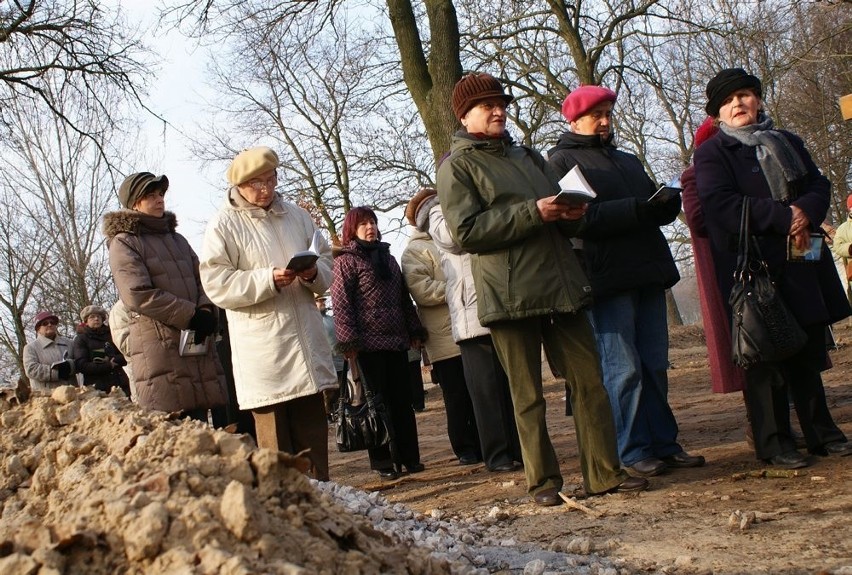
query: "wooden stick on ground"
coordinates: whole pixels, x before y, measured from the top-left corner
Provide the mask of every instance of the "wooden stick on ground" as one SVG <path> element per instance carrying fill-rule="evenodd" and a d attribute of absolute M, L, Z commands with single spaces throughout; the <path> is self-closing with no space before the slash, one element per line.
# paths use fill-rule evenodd
<path fill-rule="evenodd" d="M 579 503 L 575 499 L 568 497 L 565 493 L 559 492 L 560 497 L 570 508 L 578 510 L 592 517 L 598 518 L 602 515 L 598 512 Z"/>

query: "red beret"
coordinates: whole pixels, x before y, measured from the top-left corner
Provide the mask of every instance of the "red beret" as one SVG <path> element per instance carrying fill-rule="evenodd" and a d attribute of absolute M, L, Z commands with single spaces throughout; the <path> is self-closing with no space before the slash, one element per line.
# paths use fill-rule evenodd
<path fill-rule="evenodd" d="M 705 120 L 696 131 L 694 139 L 694 146 L 696 149 L 707 140 L 717 133 L 719 131 L 718 127 L 714 124 L 714 120 L 711 116 L 705 119 Z"/>
<path fill-rule="evenodd" d="M 617 97 L 615 92 L 604 87 L 591 85 L 585 85 L 579 87 L 568 94 L 562 105 L 562 114 L 569 122 L 574 121 L 602 102 L 608 101 L 615 102 Z"/>

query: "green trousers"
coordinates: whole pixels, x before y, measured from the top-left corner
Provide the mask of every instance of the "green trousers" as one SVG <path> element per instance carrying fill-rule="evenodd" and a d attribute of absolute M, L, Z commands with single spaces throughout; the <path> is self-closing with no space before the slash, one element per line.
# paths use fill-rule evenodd
<path fill-rule="evenodd" d="M 608 397 L 602 383 L 600 363 L 592 330 L 585 313 L 573 314 L 561 314 L 500 322 L 489 325 L 495 348 L 508 376 L 521 445 L 528 491 L 532 495 L 549 488 L 561 489 L 563 482 L 556 454 L 548 433 L 546 421 L 546 405 L 542 390 L 541 347 L 543 343 L 547 355 L 569 386 L 585 492 L 592 494 L 604 492 L 617 486 L 629 476 L 621 469 L 616 448 L 615 429 Z"/>

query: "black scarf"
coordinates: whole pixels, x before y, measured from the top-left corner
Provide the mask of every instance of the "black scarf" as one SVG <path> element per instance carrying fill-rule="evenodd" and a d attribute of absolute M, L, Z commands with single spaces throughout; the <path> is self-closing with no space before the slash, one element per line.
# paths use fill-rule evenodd
<path fill-rule="evenodd" d="M 389 263 L 390 257 L 389 248 L 389 244 L 378 241 L 366 241 L 355 237 L 355 242 L 370 255 L 372 267 L 377 276 L 381 279 L 386 280 L 391 278 L 391 272 Z"/>

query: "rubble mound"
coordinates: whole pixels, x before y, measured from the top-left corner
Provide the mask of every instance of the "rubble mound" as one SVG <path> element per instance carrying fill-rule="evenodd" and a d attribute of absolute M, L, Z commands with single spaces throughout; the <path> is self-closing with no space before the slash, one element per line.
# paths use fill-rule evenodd
<path fill-rule="evenodd" d="M 212 429 L 199 422 L 142 410 L 119 393 L 108 394 L 69 386 L 55 390 L 50 397 L 35 397 L 19 407 L 0 399 L 0 574 L 13 575 L 76 573 L 216 574 L 383 573 L 438 574 L 454 571 L 448 560 L 374 528 L 366 518 L 352 514 L 316 488 L 302 472 L 304 459 L 256 447 L 250 438 Z"/>

